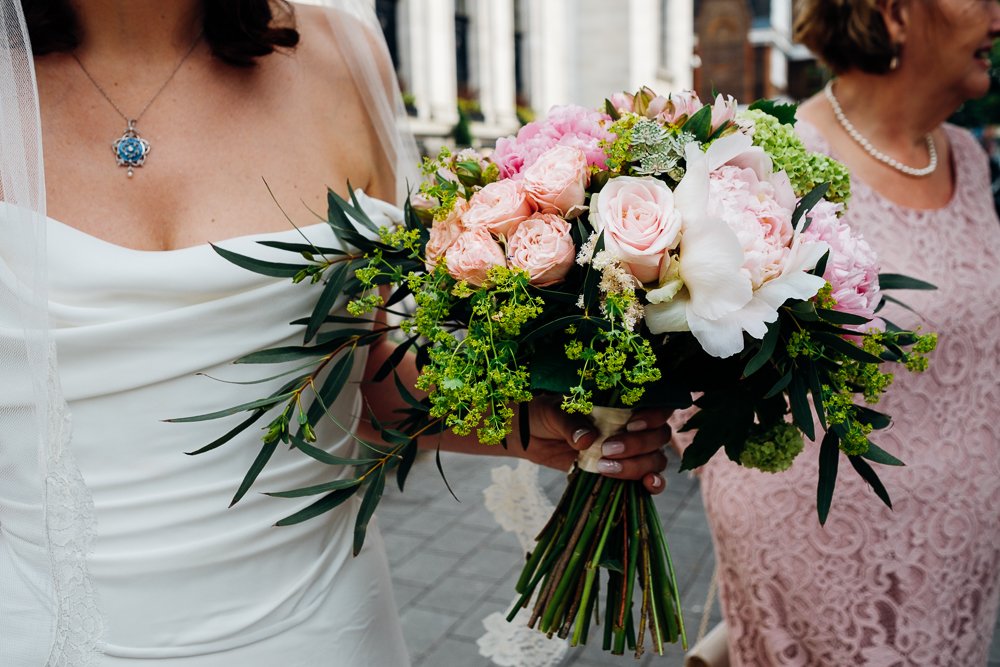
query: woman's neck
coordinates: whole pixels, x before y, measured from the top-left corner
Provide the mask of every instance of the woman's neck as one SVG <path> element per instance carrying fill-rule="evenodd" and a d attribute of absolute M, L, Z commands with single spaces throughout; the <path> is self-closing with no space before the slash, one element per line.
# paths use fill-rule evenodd
<path fill-rule="evenodd" d="M 943 98 L 941 92 L 928 89 L 918 81 L 911 81 L 902 73 L 875 75 L 857 71 L 853 71 L 839 75 L 834 83 L 833 91 L 846 116 L 863 136 L 877 145 L 889 148 L 896 146 L 904 149 L 924 146 L 926 135 L 932 132 L 944 122 L 958 104 Z"/>
<path fill-rule="evenodd" d="M 134 67 L 148 67 L 164 61 L 174 61 L 186 52 L 202 30 L 202 3 L 197 0 L 71 0 L 81 28 L 81 44 L 77 51 L 81 58 L 105 62 L 127 63 Z"/>

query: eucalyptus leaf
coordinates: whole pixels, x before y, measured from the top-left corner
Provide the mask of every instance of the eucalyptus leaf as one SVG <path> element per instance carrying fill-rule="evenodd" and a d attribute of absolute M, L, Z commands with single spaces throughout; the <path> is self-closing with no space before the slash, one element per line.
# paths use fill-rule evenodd
<path fill-rule="evenodd" d="M 353 496 L 360 487 L 358 485 L 346 488 L 336 490 L 303 509 L 277 522 L 275 526 L 285 526 L 297 524 L 322 514 L 335 508 Z"/>
<path fill-rule="evenodd" d="M 366 489 L 355 523 L 354 534 L 353 555 L 358 556 L 364 544 L 368 525 L 377 505 L 383 494 L 385 483 L 385 477 L 384 468 L 380 467 Z"/>
<path fill-rule="evenodd" d="M 776 347 L 780 331 L 780 323 L 776 321 L 767 325 L 767 331 L 756 354 L 750 359 L 743 371 L 743 377 L 748 377 L 764 366 L 771 358 Z"/>
<path fill-rule="evenodd" d="M 791 382 L 793 375 L 794 374 L 790 371 L 784 374 L 768 391 L 763 397 L 766 399 L 776 396 L 787 388 Z"/>
<path fill-rule="evenodd" d="M 401 380 L 398 374 L 394 369 L 393 372 L 394 383 L 399 394 L 402 399 L 407 403 L 414 408 L 425 412 L 427 411 L 424 403 L 417 399 L 410 390 Z"/>
<path fill-rule="evenodd" d="M 829 188 L 829 183 L 825 182 L 818 185 L 800 199 L 793 212 L 792 221 L 793 227 L 797 227 L 800 219 L 814 207 L 825 195 Z M 802 231 L 806 230 L 810 223 L 808 217 L 802 227 Z"/>
<path fill-rule="evenodd" d="M 276 449 L 278 441 L 268 443 L 264 443 L 255 459 L 248 470 L 241 484 L 231 502 L 230 507 L 236 504 L 244 496 L 272 456 Z"/>
<path fill-rule="evenodd" d="M 937 288 L 934 284 L 901 274 L 893 273 L 880 273 L 878 277 L 880 290 L 902 289 L 917 290 L 936 290 Z"/>
<path fill-rule="evenodd" d="M 824 525 L 830 510 L 836 481 L 839 457 L 839 438 L 832 430 L 827 432 L 822 441 L 819 458 L 819 475 L 817 491 L 817 510 L 820 523 Z"/>
<path fill-rule="evenodd" d="M 327 276 L 327 281 L 314 307 L 304 334 L 304 343 L 308 343 L 317 333 L 321 325 L 325 322 L 341 292 L 347 277 L 349 263 L 339 263 L 331 268 Z"/>
<path fill-rule="evenodd" d="M 810 441 L 815 439 L 815 430 L 811 412 L 807 398 L 807 380 L 803 377 L 804 371 L 794 372 L 789 387 L 789 402 L 794 421 Z"/>
<path fill-rule="evenodd" d="M 235 360 L 233 363 L 240 364 L 271 364 L 320 357 L 328 353 L 329 349 L 318 346 L 286 346 L 257 351 Z"/>
<path fill-rule="evenodd" d="M 881 358 L 866 351 L 851 342 L 844 339 L 839 336 L 822 332 L 814 332 L 813 338 L 822 343 L 826 347 L 834 351 L 841 353 L 851 359 L 865 363 L 870 363 L 879 364 L 883 362 Z"/>
<path fill-rule="evenodd" d="M 171 423 L 185 423 L 211 420 L 229 416 L 241 412 L 261 408 L 269 408 L 293 397 L 295 392 L 287 392 L 245 403 L 222 410 L 189 417 L 173 418 L 164 420 Z"/>
<path fill-rule="evenodd" d="M 870 318 L 846 312 L 828 309 L 817 308 L 816 313 L 821 319 L 834 324 L 843 325 L 861 325 L 870 322 Z"/>
<path fill-rule="evenodd" d="M 402 451 L 396 474 L 397 484 L 400 492 L 403 492 L 406 480 L 416 459 L 419 448 L 415 437 Z"/>
<path fill-rule="evenodd" d="M 197 455 L 214 449 L 226 443 L 257 421 L 265 414 L 266 410 L 255 410 L 249 417 L 215 440 L 197 450 L 190 452 L 185 452 L 189 455 Z"/>
<path fill-rule="evenodd" d="M 399 344 L 381 365 L 373 377 L 373 382 L 380 382 L 393 372 L 405 357 L 411 346 L 419 340 L 419 336 L 412 336 Z"/>
<path fill-rule="evenodd" d="M 854 408 L 855 417 L 862 423 L 870 425 L 876 430 L 885 428 L 889 426 L 891 422 L 891 418 L 885 414 L 864 406 L 855 405 Z"/>
<path fill-rule="evenodd" d="M 349 488 L 360 484 L 360 479 L 352 478 L 347 479 L 340 479 L 317 485 L 281 492 L 269 492 L 264 494 L 272 497 L 289 498 L 296 498 L 319 494 L 341 489 Z"/>
<path fill-rule="evenodd" d="M 893 466 L 905 466 L 905 463 L 869 441 L 869 445 L 867 451 L 861 455 L 864 458 L 876 463 Z"/>
<path fill-rule="evenodd" d="M 272 277 L 289 278 L 294 277 L 309 266 L 308 264 L 291 264 L 260 260 L 227 250 L 214 244 L 210 244 L 214 251 L 231 263 L 256 273 Z"/>
<path fill-rule="evenodd" d="M 531 436 L 530 425 L 530 402 L 526 402 L 520 405 L 518 416 L 518 430 L 522 448 L 526 451 L 529 445 Z"/>
<path fill-rule="evenodd" d="M 812 397 L 812 405 L 821 427 L 825 430 L 827 425 L 823 402 L 822 383 L 816 363 L 808 362 L 806 366 L 807 377 L 809 382 L 809 386 Z"/>
<path fill-rule="evenodd" d="M 302 243 L 278 241 L 266 240 L 260 240 L 255 242 L 263 246 L 276 249 L 300 254 L 305 253 L 322 256 L 325 255 L 344 255 L 345 253 L 342 249 L 322 246 L 317 246 L 310 243 Z"/>
<path fill-rule="evenodd" d="M 887 507 L 892 508 L 891 500 L 887 491 L 873 468 L 860 456 L 849 456 L 848 458 L 854 468 L 858 473 L 871 487 L 874 492 L 883 502 Z"/>
<path fill-rule="evenodd" d="M 307 412 L 307 418 L 310 424 L 315 424 L 326 411 L 325 406 L 333 405 L 351 373 L 354 360 L 354 350 L 349 349 L 345 351 L 342 357 L 336 362 L 316 394 L 316 398 L 310 406 Z"/>
<path fill-rule="evenodd" d="M 460 501 L 452 489 L 446 477 L 440 455 L 441 451 L 440 447 L 436 448 L 435 463 L 439 473 L 447 489 L 452 497 L 458 502 Z"/>
<path fill-rule="evenodd" d="M 292 433 L 290 436 L 293 446 L 308 456 L 318 461 L 327 465 L 344 466 L 351 466 L 370 465 L 377 462 L 380 459 L 368 458 L 352 458 L 342 457 L 331 454 L 324 450 L 309 443 L 296 433 Z"/>

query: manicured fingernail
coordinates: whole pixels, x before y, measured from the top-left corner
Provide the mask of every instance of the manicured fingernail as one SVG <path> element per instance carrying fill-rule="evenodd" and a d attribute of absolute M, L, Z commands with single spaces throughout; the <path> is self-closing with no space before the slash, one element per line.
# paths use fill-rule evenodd
<path fill-rule="evenodd" d="M 590 430 L 585 428 L 580 428 L 575 431 L 572 435 L 572 439 L 574 444 L 576 443 L 583 437 L 590 433 Z"/>
<path fill-rule="evenodd" d="M 602 455 L 607 456 L 611 456 L 623 453 L 625 451 L 625 447 L 624 443 L 617 441 L 608 441 L 602 444 Z"/>
<path fill-rule="evenodd" d="M 598 469 L 600 473 L 608 474 L 619 473 L 622 469 L 622 465 L 620 462 L 606 459 L 600 459 L 597 464 Z"/>
<path fill-rule="evenodd" d="M 629 422 L 626 426 L 626 431 L 633 432 L 645 430 L 649 427 L 645 420 L 640 419 Z"/>
<path fill-rule="evenodd" d="M 655 489 L 659 489 L 664 485 L 664 481 L 660 475 L 653 475 L 651 482 L 651 486 Z"/>

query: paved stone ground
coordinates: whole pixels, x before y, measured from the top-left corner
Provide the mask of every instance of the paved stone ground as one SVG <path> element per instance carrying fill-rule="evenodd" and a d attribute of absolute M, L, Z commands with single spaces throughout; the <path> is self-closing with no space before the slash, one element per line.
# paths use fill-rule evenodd
<path fill-rule="evenodd" d="M 515 536 L 502 530 L 483 505 L 482 492 L 490 483 L 490 470 L 499 464 L 516 465 L 511 459 L 441 454 L 448 480 L 461 502 L 456 502 L 441 482 L 432 455 L 422 453 L 410 476 L 405 495 L 388 488 L 379 509 L 379 520 L 393 569 L 393 583 L 405 635 L 415 667 L 490 667 L 491 661 L 479 655 L 476 641 L 484 632 L 482 619 L 495 612 L 506 612 L 513 597 L 514 584 L 524 557 Z M 696 637 L 714 565 L 711 540 L 696 482 L 689 474 L 669 474 L 667 489 L 656 498 L 676 570 L 681 580 L 682 606 L 689 639 Z M 683 660 L 681 648 L 670 646 L 665 656 L 646 655 L 639 661 L 603 653 L 598 640 L 594 645 L 570 650 L 560 667 L 592 667 L 613 665 L 680 666 Z M 540 477 L 548 496 L 556 500 L 563 487 L 564 476 L 546 469 Z M 1000 623 L 998 619 L 988 667 L 1000 667 Z M 709 627 L 719 620 L 718 604 L 714 604 Z"/>

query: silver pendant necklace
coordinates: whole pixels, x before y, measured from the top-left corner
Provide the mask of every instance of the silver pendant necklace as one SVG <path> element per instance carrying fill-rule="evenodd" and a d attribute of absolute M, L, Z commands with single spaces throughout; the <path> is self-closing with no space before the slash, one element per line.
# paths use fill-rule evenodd
<path fill-rule="evenodd" d="M 833 92 L 832 86 L 833 81 L 829 80 L 824 89 L 824 93 L 831 106 L 837 121 L 851 138 L 867 153 L 872 157 L 896 170 L 908 175 L 916 177 L 923 177 L 929 175 L 935 171 L 938 163 L 938 158 L 935 143 L 930 132 L 924 137 L 929 156 L 929 164 L 921 169 L 905 165 L 875 148 L 853 125 L 847 118 Z"/>
<path fill-rule="evenodd" d="M 134 173 L 134 168 L 142 167 L 151 150 L 151 144 L 139 134 L 136 125 L 146 111 L 175 76 L 180 68 L 192 53 L 201 39 L 202 33 L 199 33 L 185 54 L 181 58 L 165 80 L 134 118 L 129 118 L 116 104 L 85 67 L 74 51 L 70 53 L 85 75 L 106 100 L 125 121 L 127 125 L 125 130 L 121 137 L 111 143 L 118 166 L 126 168 L 128 178 L 132 177 Z"/>

